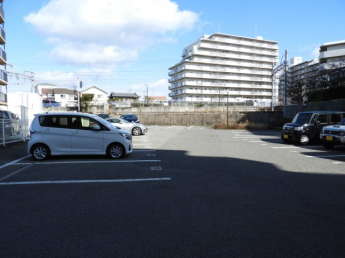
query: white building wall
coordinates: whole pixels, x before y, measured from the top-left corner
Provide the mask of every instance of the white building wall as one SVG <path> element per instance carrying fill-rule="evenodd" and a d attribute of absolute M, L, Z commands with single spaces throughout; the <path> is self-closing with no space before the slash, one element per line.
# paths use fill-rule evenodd
<path fill-rule="evenodd" d="M 41 113 L 43 112 L 42 107 L 42 98 L 40 94 L 34 93 L 8 93 L 8 107 L 5 109 L 11 111 L 19 116 L 19 118 L 23 120 L 27 120 L 27 127 L 28 129 L 34 117 L 34 114 Z M 27 114 L 23 113 L 23 112 L 27 111 Z"/>

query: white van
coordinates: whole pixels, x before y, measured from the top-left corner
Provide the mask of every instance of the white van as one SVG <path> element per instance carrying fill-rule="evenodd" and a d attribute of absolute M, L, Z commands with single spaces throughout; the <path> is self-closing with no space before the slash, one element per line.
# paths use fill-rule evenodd
<path fill-rule="evenodd" d="M 130 133 L 117 128 L 98 116 L 84 113 L 73 113 L 62 112 L 58 113 L 50 113 L 36 114 L 34 119 L 30 127 L 30 139 L 27 146 L 28 153 L 31 154 L 34 160 L 45 160 L 51 155 L 107 155 L 113 159 L 121 158 L 132 152 L 132 137 Z"/>

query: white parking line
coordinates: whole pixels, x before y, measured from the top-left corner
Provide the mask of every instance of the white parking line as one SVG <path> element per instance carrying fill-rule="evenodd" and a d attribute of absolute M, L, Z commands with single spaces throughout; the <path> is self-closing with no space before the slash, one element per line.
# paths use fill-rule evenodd
<path fill-rule="evenodd" d="M 192 126 L 191 126 L 186 129 L 190 129 L 194 127 Z"/>
<path fill-rule="evenodd" d="M 326 157 L 324 158 L 331 157 L 345 157 L 345 155 L 322 155 L 318 156 L 305 156 L 308 158 L 312 158 L 316 157 L 317 158 L 321 158 Z"/>
<path fill-rule="evenodd" d="M 134 182 L 153 181 L 164 181 L 171 180 L 171 178 L 146 178 L 142 179 L 128 179 L 108 180 L 70 180 L 50 181 L 34 181 L 14 182 L 6 182 L 0 183 L 0 187 L 2 184 L 3 186 L 10 185 L 28 185 L 47 184 L 67 184 L 76 183 L 74 184 L 83 183 L 113 183 L 130 182 Z"/>
<path fill-rule="evenodd" d="M 18 162 L 18 161 L 22 160 L 31 156 L 32 155 L 28 155 L 28 156 L 23 157 L 19 159 L 13 161 L 5 164 L 1 166 L 0 165 L 0 169 L 1 169 L 8 166 Z"/>
<path fill-rule="evenodd" d="M 175 126 L 169 126 L 171 127 L 167 127 L 166 129 L 169 129 Z"/>
<path fill-rule="evenodd" d="M 87 161 L 83 160 L 85 161 L 66 161 L 58 162 L 60 161 L 52 162 L 44 162 L 46 161 L 40 162 L 36 162 L 33 164 L 38 165 L 43 165 L 60 164 L 81 164 L 100 163 L 137 163 L 144 162 L 142 163 L 151 162 L 161 162 L 161 160 L 118 160 L 100 161 L 95 160 L 91 161 Z M 15 165 L 25 165 L 29 163 L 27 163 L 18 163 Z"/>
<path fill-rule="evenodd" d="M 28 165 L 12 173 L 1 178 L 0 177 L 0 181 L 2 181 L 22 171 L 35 164 L 33 162 L 32 164 L 28 164 Z"/>
<path fill-rule="evenodd" d="M 279 149 L 277 148 L 285 149 L 294 148 L 298 148 L 300 147 L 290 146 L 286 146 L 282 147 L 271 147 L 274 148 Z"/>

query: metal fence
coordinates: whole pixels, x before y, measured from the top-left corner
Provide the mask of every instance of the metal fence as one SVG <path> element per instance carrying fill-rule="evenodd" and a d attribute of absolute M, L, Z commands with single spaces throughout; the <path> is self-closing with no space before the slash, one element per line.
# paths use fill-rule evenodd
<path fill-rule="evenodd" d="M 25 141 L 28 139 L 29 133 L 28 124 L 28 120 L 26 119 L 13 120 L 9 119 L 0 119 L 0 146 L 5 146 L 9 143 L 12 143 L 21 141 Z"/>

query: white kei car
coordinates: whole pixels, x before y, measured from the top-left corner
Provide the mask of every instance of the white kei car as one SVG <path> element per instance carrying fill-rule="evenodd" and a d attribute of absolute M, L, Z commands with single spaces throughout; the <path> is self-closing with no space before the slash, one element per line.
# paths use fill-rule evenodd
<path fill-rule="evenodd" d="M 121 118 L 106 118 L 108 119 L 104 119 L 115 126 L 120 127 L 118 128 L 124 129 L 128 131 L 133 135 L 136 136 L 147 133 L 148 129 L 146 126 L 140 123 L 133 122 L 129 122 Z"/>

